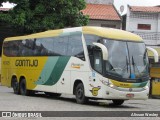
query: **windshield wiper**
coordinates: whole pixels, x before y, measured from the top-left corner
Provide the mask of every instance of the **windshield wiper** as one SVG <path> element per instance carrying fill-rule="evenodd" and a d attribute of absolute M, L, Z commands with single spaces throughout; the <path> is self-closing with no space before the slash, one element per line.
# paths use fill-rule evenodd
<path fill-rule="evenodd" d="M 127 71 L 128 73 L 128 67 L 129 65 L 128 60 L 126 55 L 126 59 Z"/>
<path fill-rule="evenodd" d="M 138 67 L 134 61 L 133 55 L 132 58 L 132 64 L 134 67 L 133 68 L 135 73 L 135 65 L 137 69 L 139 74 L 140 74 L 140 72 L 138 68 Z"/>

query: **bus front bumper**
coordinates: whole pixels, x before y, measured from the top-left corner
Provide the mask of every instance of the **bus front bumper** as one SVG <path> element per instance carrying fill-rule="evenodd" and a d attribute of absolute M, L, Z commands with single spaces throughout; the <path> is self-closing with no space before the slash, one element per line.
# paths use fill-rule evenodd
<path fill-rule="evenodd" d="M 115 89 L 110 87 L 106 87 L 108 88 L 103 92 L 106 92 L 102 95 L 104 95 L 103 98 L 105 99 L 109 99 L 114 100 L 112 99 L 117 99 L 130 100 L 128 99 L 135 100 L 144 100 L 148 99 L 149 95 L 149 87 L 146 87 L 146 89 L 142 88 L 123 88 Z"/>

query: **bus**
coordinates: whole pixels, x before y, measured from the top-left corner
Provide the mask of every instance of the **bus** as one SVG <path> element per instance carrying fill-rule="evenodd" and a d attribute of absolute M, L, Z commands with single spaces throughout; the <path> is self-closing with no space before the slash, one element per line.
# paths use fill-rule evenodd
<path fill-rule="evenodd" d="M 150 97 L 155 98 L 160 98 L 160 62 L 156 63 L 154 62 L 153 57 L 153 53 L 149 51 L 148 50 L 148 55 L 150 63 L 150 75 L 151 79 L 150 84 Z M 153 48 L 156 49 L 157 52 L 160 53 L 160 48 Z"/>
<path fill-rule="evenodd" d="M 75 95 L 77 103 L 82 104 L 86 103 L 90 99 L 96 99 L 112 100 L 114 105 L 121 105 L 126 100 L 134 99 L 135 100 L 143 100 L 148 98 L 149 92 L 149 65 L 147 53 L 147 48 L 154 53 L 155 62 L 158 62 L 158 55 L 157 51 L 149 47 L 146 48 L 142 38 L 132 33 L 117 29 L 89 26 L 84 26 L 82 27 L 78 27 L 53 30 L 49 30 L 44 32 L 23 36 L 6 38 L 3 43 L 2 58 L 2 85 L 12 87 L 15 94 L 30 95 L 36 92 L 43 92 L 47 95 L 57 97 L 64 93 Z"/>

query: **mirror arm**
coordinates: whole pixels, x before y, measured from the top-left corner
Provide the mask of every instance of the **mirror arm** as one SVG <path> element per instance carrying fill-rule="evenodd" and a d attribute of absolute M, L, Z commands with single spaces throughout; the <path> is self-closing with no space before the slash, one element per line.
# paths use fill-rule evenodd
<path fill-rule="evenodd" d="M 104 45 L 100 43 L 96 43 L 94 42 L 93 44 L 98 47 L 101 48 L 103 56 L 103 60 L 108 60 L 108 49 L 107 49 L 105 45 L 104 47 Z"/>
<path fill-rule="evenodd" d="M 159 57 L 158 53 L 155 49 L 150 47 L 146 47 L 147 49 L 151 51 L 154 55 L 154 61 L 157 62 L 159 61 Z"/>

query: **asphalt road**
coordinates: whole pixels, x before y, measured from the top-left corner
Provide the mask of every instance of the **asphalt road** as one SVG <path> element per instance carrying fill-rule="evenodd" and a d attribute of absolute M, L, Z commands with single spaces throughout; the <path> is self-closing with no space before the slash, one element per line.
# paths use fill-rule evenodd
<path fill-rule="evenodd" d="M 90 101 L 88 104 L 84 105 L 77 104 L 75 100 L 75 97 L 71 95 L 64 95 L 64 93 L 61 97 L 57 98 L 53 98 L 45 96 L 42 92 L 33 96 L 27 96 L 15 95 L 12 90 L 11 88 L 3 87 L 5 86 L 0 86 L 0 111 L 89 111 L 95 111 L 94 115 L 95 113 L 96 115 L 96 111 L 104 111 L 108 112 L 113 111 L 119 116 L 124 116 L 122 115 L 126 113 L 125 112 L 115 112 L 117 111 L 160 111 L 160 99 L 137 100 L 131 100 L 125 101 L 123 105 L 119 106 L 113 106 L 112 101 L 102 100 Z M 155 118 L 145 117 L 137 117 L 136 119 L 154 120 Z M 81 117 L 76 118 L 80 120 L 85 119 L 82 112 L 81 116 L 82 115 Z M 98 117 L 98 120 L 101 119 L 111 119 L 108 117 Z M 93 120 L 93 119 L 97 120 L 97 118 L 95 117 L 89 117 L 88 120 Z M 72 119 L 70 120 L 75 119 L 75 117 L 66 117 L 66 119 Z M 56 119 L 58 120 L 64 118 L 60 117 L 61 118 L 54 117 L 54 120 Z M 127 117 L 120 117 L 117 119 L 127 119 L 125 118 Z M 115 116 L 112 120 L 117 120 Z M 13 119 L 17 119 L 21 120 L 21 118 L 15 118 Z M 127 118 L 128 119 L 135 119 L 135 117 L 133 118 Z M 43 119 L 50 119 L 48 118 L 40 118 Z M 32 119 L 37 119 L 39 120 L 39 118 L 34 118 Z M 156 118 L 156 120 L 157 119 L 159 118 L 160 120 L 160 117 Z M 27 119 L 29 118 L 24 118 Z"/>

